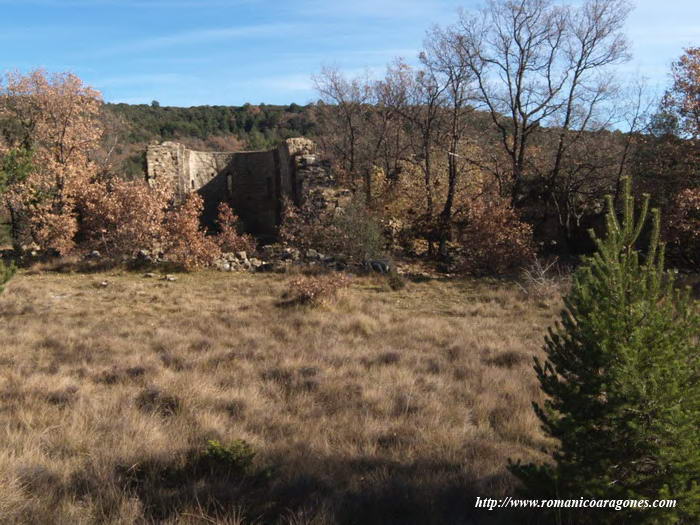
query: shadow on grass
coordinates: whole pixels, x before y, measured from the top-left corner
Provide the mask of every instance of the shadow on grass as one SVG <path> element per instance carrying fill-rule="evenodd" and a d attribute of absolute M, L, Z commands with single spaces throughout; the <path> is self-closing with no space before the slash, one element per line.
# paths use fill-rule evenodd
<path fill-rule="evenodd" d="M 187 271 L 179 264 L 167 262 L 159 262 L 155 263 L 136 260 L 134 259 L 126 261 L 107 257 L 95 258 L 73 256 L 57 257 L 27 257 L 20 259 L 16 258 L 12 253 L 3 253 L 3 259 L 7 262 L 12 262 L 18 267 L 25 268 L 28 275 L 37 274 L 44 272 L 59 273 L 97 274 L 117 270 L 136 272 L 183 273 Z"/>
<path fill-rule="evenodd" d="M 156 522 L 171 520 L 190 509 L 197 508 L 222 520 L 243 508 L 251 523 L 289 523 L 289 516 L 304 516 L 304 523 L 383 525 L 390 524 L 473 524 L 534 523 L 538 521 L 523 521 L 521 516 L 473 508 L 476 496 L 487 497 L 511 485 L 511 481 L 502 476 L 482 480 L 469 479 L 459 464 L 419 461 L 408 464 L 373 458 L 350 459 L 312 455 L 307 452 L 285 463 L 285 456 L 263 459 L 262 465 L 244 469 L 221 466 L 195 454 L 178 464 L 156 461 L 115 468 L 114 477 L 119 491 L 131 494 L 140 500 L 146 520 Z M 102 496 L 100 485 L 85 479 L 73 486 L 83 488 L 77 496 L 108 501 Z"/>

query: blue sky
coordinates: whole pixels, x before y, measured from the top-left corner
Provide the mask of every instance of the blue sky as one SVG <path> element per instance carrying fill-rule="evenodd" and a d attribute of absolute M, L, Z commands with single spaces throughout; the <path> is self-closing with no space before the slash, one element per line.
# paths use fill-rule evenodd
<path fill-rule="evenodd" d="M 455 20 L 458 7 L 469 9 L 481 4 L 473 0 L 39 0 L 0 0 L 0 70 L 28 70 L 39 66 L 54 71 L 71 71 L 99 90 L 108 102 L 148 103 L 156 98 L 163 105 L 179 105 L 265 103 L 271 104 L 306 103 L 316 99 L 310 78 L 323 64 L 334 65 L 353 75 L 367 68 L 380 74 L 388 61 L 399 55 L 413 62 L 431 23 L 447 24 Z M 700 45 L 700 0 L 639 0 L 629 19 L 626 31 L 633 45 L 634 61 L 618 71 L 624 77 L 644 75 L 658 92 L 667 86 L 670 62 L 680 55 L 684 46 Z"/>

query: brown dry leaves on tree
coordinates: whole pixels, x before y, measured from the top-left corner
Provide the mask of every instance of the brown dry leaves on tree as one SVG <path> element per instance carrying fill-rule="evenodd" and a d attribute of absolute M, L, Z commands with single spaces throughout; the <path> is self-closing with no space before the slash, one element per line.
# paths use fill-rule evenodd
<path fill-rule="evenodd" d="M 685 262 L 696 268 L 700 268 L 700 188 L 689 188 L 680 192 L 675 199 L 668 226 L 668 236 L 672 246 Z"/>
<path fill-rule="evenodd" d="M 672 69 L 673 86 L 666 96 L 664 102 L 677 113 L 681 129 L 692 138 L 700 138 L 700 47 L 686 49 L 684 54 L 673 64 Z"/>
<path fill-rule="evenodd" d="M 242 251 L 251 252 L 255 251 L 255 242 L 252 236 L 240 233 L 239 228 L 240 220 L 228 204 L 221 202 L 218 207 L 218 214 L 217 223 L 219 227 L 219 232 L 216 237 L 216 241 L 222 252 L 238 252 Z"/>
<path fill-rule="evenodd" d="M 22 231 L 27 239 L 37 244 L 41 249 L 65 254 L 72 250 L 78 226 L 76 204 L 80 193 L 96 174 L 96 166 L 88 154 L 98 147 L 102 132 L 98 119 L 101 103 L 100 93 L 86 86 L 76 75 L 64 73 L 48 75 L 44 70 L 36 70 L 25 76 L 18 73 L 8 73 L 0 85 L 0 119 L 12 123 L 12 133 L 6 134 L 0 152 L 15 149 L 31 150 L 33 169 L 26 179 L 13 185 L 6 193 L 6 203 L 13 211 L 13 217 L 24 217 Z"/>
<path fill-rule="evenodd" d="M 200 218 L 203 207 L 202 197 L 196 193 L 190 193 L 181 205 L 168 213 L 165 226 L 166 236 L 164 250 L 167 258 L 172 262 L 179 264 L 186 270 L 192 270 L 209 265 L 221 254 L 219 247 L 213 238 L 206 235 L 206 231 L 201 227 Z"/>
<path fill-rule="evenodd" d="M 674 149 L 669 148 L 664 157 L 657 155 L 674 176 L 671 187 L 686 186 L 675 195 L 671 204 L 671 211 L 668 217 L 667 233 L 673 255 L 679 256 L 683 263 L 697 268 L 700 262 L 700 190 L 697 186 L 697 163 L 698 145 L 697 141 L 700 137 L 700 47 L 686 49 L 684 54 L 672 66 L 673 85 L 664 97 L 663 104 L 664 109 L 677 119 L 678 129 L 682 139 L 686 138 L 691 139 L 670 142 Z"/>
<path fill-rule="evenodd" d="M 472 273 L 485 273 L 500 274 L 516 270 L 533 260 L 535 253 L 532 238 L 532 227 L 521 220 L 512 206 L 506 199 L 494 195 L 489 198 L 483 196 L 473 201 L 469 210 L 467 225 L 460 233 L 460 243 L 463 249 L 465 258 L 464 269 Z"/>
<path fill-rule="evenodd" d="M 119 179 L 114 179 L 107 181 L 96 181 L 86 187 L 81 196 L 81 225 L 86 245 L 91 248 L 100 250 L 103 254 L 111 257 L 124 256 L 132 256 L 140 250 L 155 250 L 160 248 L 165 233 L 164 222 L 168 206 L 172 197 L 172 192 L 168 186 L 161 184 L 148 185 L 145 181 L 127 181 Z"/>

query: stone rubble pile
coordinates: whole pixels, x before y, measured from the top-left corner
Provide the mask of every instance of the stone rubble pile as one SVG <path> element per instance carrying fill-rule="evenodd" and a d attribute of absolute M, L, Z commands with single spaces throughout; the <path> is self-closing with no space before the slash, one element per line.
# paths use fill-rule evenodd
<path fill-rule="evenodd" d="M 217 270 L 225 272 L 268 272 L 285 273 L 293 266 L 320 266 L 340 271 L 348 269 L 352 266 L 345 255 L 339 254 L 328 256 L 314 249 L 309 249 L 303 252 L 296 248 L 277 244 L 265 245 L 255 254 L 249 254 L 244 251 L 223 253 L 213 262 L 212 267 Z M 155 267 L 169 261 L 162 253 L 140 250 L 134 257 L 123 260 L 127 263 L 135 263 L 134 267 Z M 98 251 L 94 251 L 85 255 L 85 260 L 95 260 L 103 258 Z M 150 278 L 155 278 L 158 274 L 149 271 L 143 277 Z M 354 265 L 359 268 L 364 265 Z"/>
<path fill-rule="evenodd" d="M 321 265 L 335 269 L 342 270 L 347 268 L 347 260 L 343 255 L 331 257 L 327 256 L 311 248 L 304 253 L 295 248 L 274 244 L 263 246 L 257 257 L 249 257 L 246 252 L 230 253 L 225 253 L 213 263 L 214 268 L 220 271 L 231 272 L 242 271 L 257 272 L 270 272 L 285 273 L 292 265 Z"/>

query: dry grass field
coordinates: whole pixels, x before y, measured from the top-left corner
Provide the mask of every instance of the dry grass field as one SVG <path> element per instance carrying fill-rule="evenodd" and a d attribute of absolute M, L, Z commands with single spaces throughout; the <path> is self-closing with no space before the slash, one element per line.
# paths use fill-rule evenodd
<path fill-rule="evenodd" d="M 531 358 L 540 353 L 545 329 L 557 317 L 559 297 L 529 298 L 513 283 L 482 280 L 434 280 L 410 283 L 394 292 L 377 278 L 356 278 L 333 304 L 318 307 L 280 306 L 290 276 L 266 274 L 247 275 L 208 272 L 180 275 L 175 283 L 121 271 L 85 274 L 33 270 L 17 274 L 0 299 L 0 523 L 287 523 L 291 524 L 454 523 L 513 523 L 517 518 L 474 510 L 475 496 L 496 497 L 514 492 L 514 480 L 506 470 L 508 459 L 541 460 L 544 441 L 530 403 L 540 397 Z M 240 458 L 215 460 L 203 454 L 210 439 L 225 444 L 243 439 L 255 452 Z"/>

